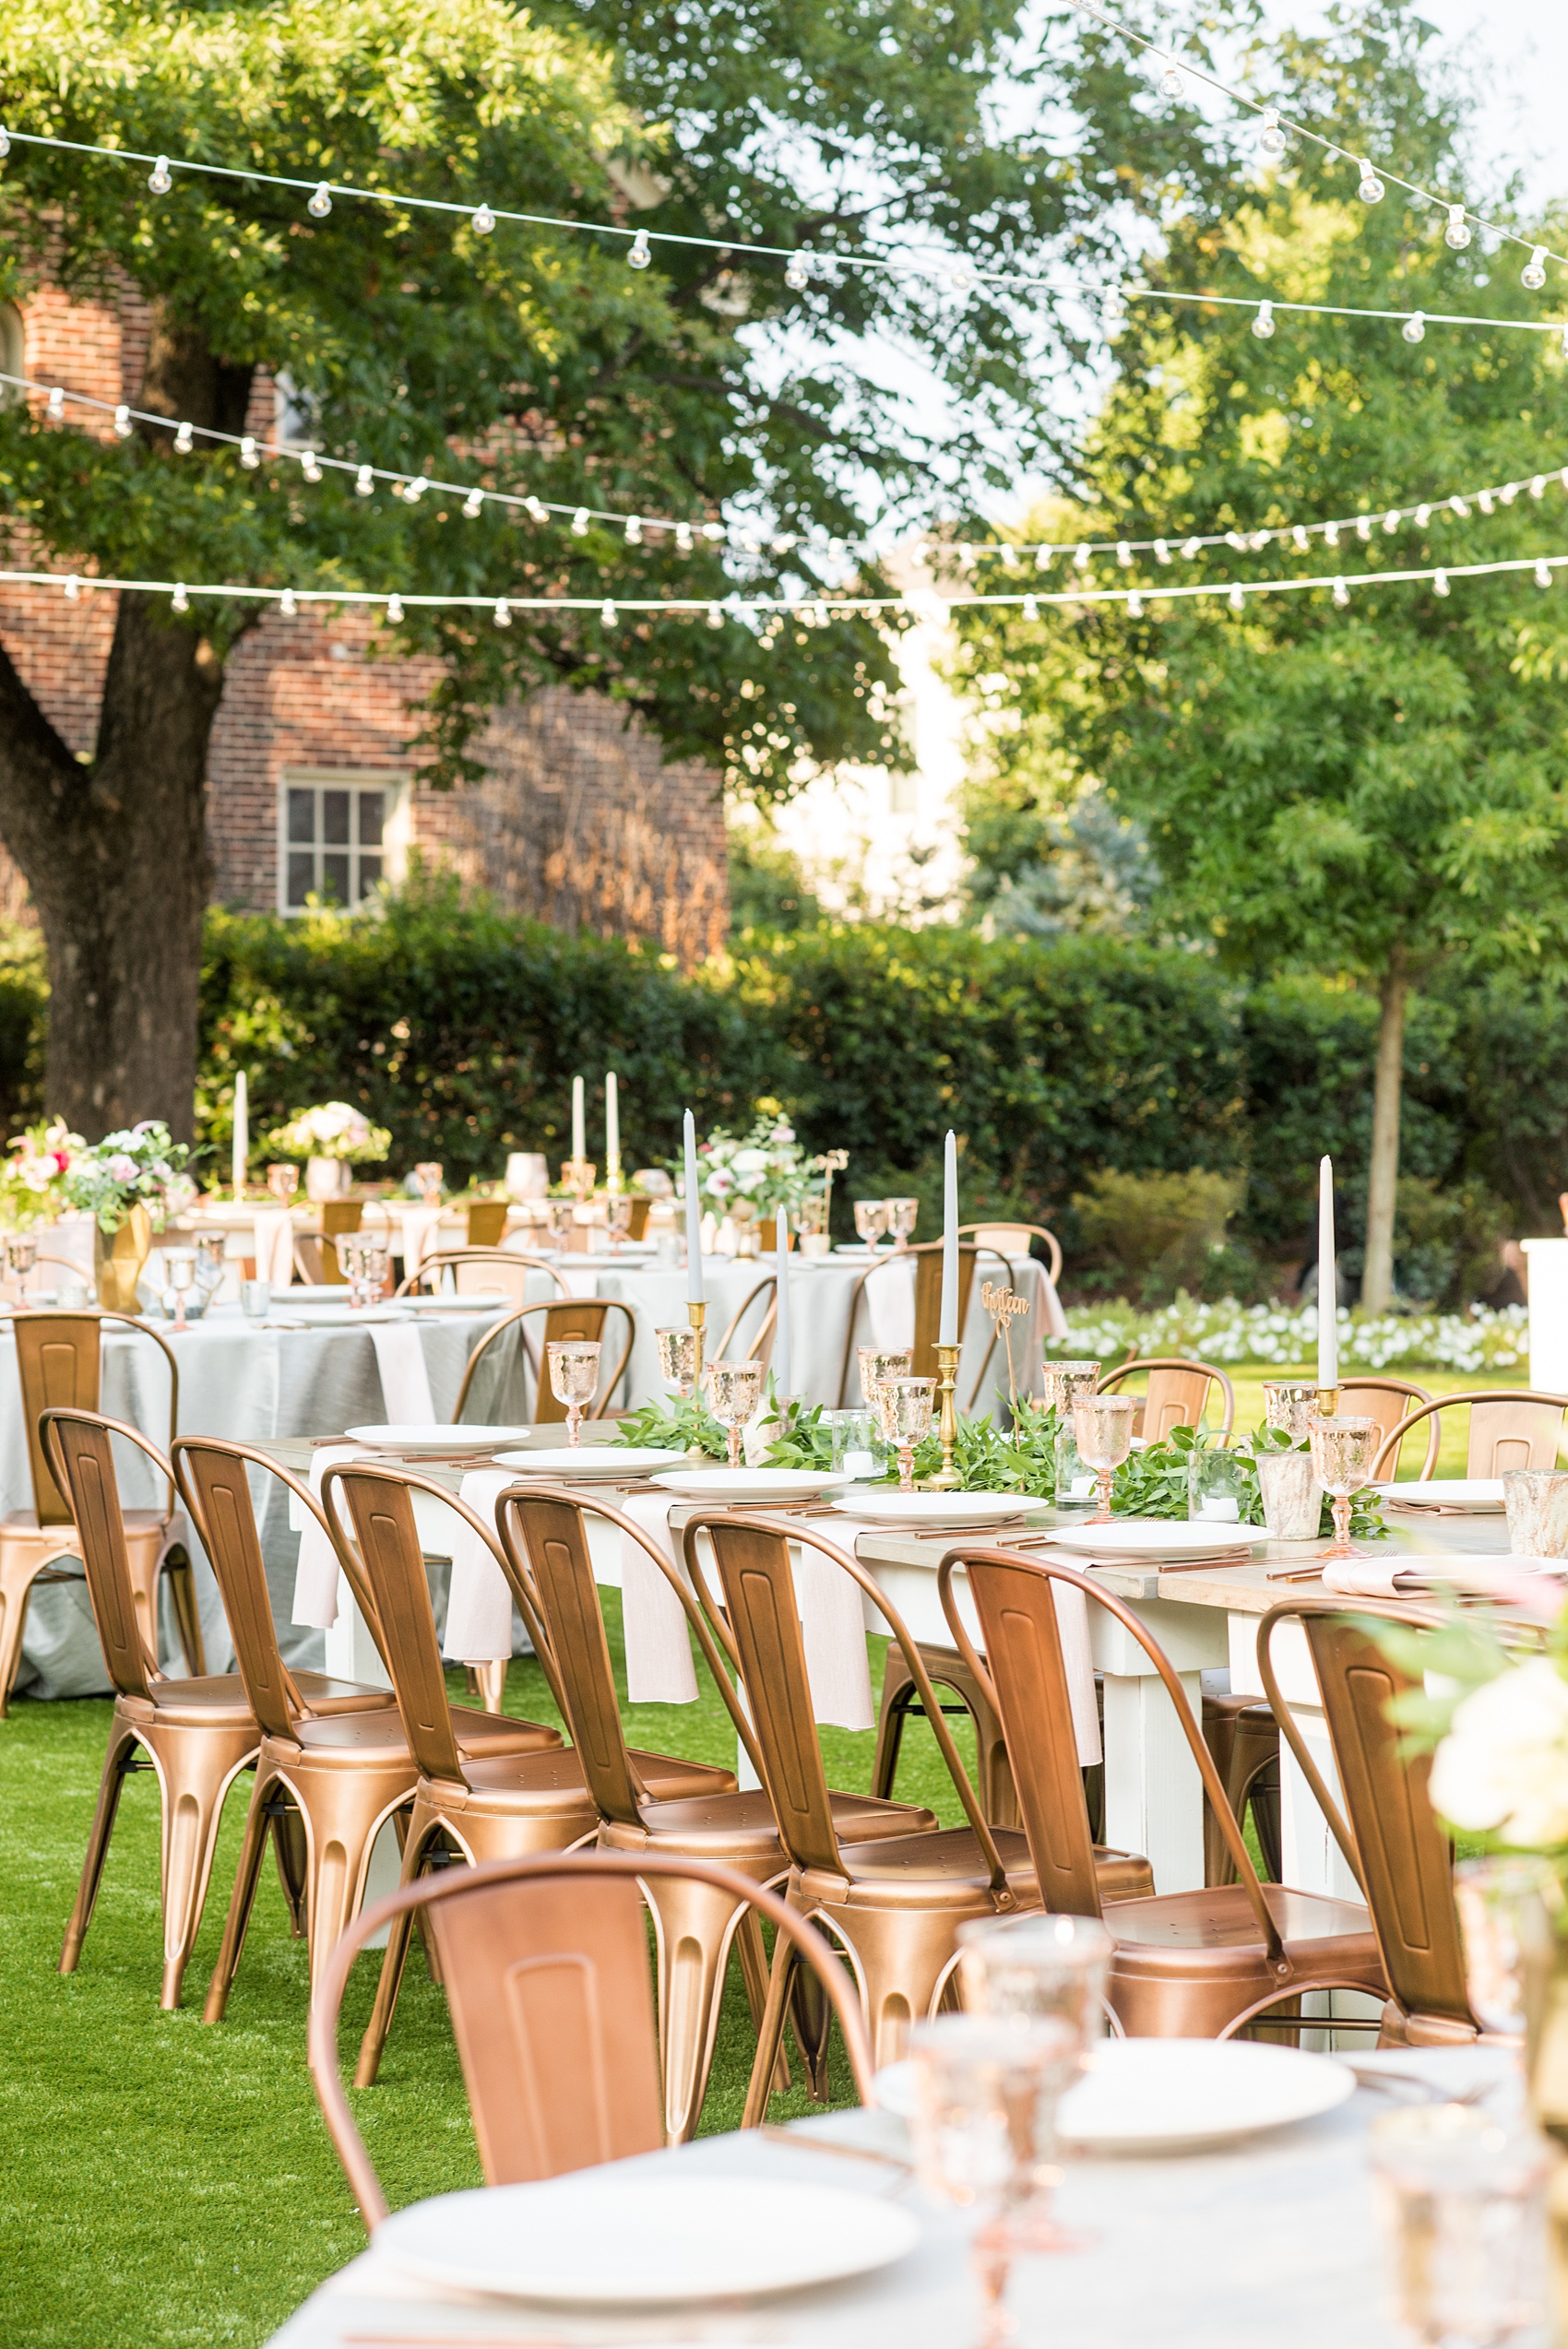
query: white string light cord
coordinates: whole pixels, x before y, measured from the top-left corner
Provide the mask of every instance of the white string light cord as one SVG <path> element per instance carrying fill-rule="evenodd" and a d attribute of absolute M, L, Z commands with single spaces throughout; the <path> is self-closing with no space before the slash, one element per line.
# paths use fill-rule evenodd
<path fill-rule="evenodd" d="M 736 530 L 719 521 L 706 523 L 571 505 L 359 464 L 353 459 L 320 456 L 310 449 L 206 428 L 0 371 L 0 384 L 43 396 L 48 416 L 59 421 L 70 404 L 112 416 L 124 437 L 140 421 L 172 433 L 176 449 L 188 452 L 197 439 L 237 448 L 247 469 L 266 460 L 300 463 L 307 480 L 320 478 L 323 468 L 355 474 L 357 489 L 369 495 L 379 482 L 411 504 L 427 492 L 463 499 L 465 513 L 476 516 L 486 503 L 526 511 L 534 520 L 571 515 L 573 530 L 582 536 L 592 520 L 621 526 L 629 544 L 640 543 L 647 532 L 673 533 L 678 550 L 689 552 L 697 539 L 736 546 L 741 552 L 788 553 L 801 541 Z M 1152 552 L 1160 565 L 1223 544 L 1240 552 L 1289 542 L 1304 552 L 1314 536 L 1336 547 L 1343 531 L 1370 541 L 1376 528 L 1390 536 L 1408 519 L 1424 530 L 1435 513 L 1468 519 L 1475 509 L 1489 516 L 1525 492 L 1534 500 L 1543 498 L 1550 476 L 1540 472 L 1532 477 L 1336 520 L 1282 525 L 1255 531 L 1074 542 L 924 542 L 928 555 L 955 554 L 962 564 L 987 556 L 1010 564 L 1029 555 L 1043 571 L 1057 554 L 1071 554 L 1077 568 L 1086 569 L 1096 555 L 1111 554 L 1126 568 L 1137 552 Z M 871 550 L 834 539 L 819 551 L 834 558 Z M 1555 475 L 1568 492 L 1568 466 Z"/>
<path fill-rule="evenodd" d="M 127 164 L 152 163 L 148 184 L 155 195 L 171 192 L 175 172 L 308 192 L 306 210 L 320 220 L 329 216 L 338 198 L 445 214 L 466 219 L 477 233 L 489 234 L 503 221 L 628 241 L 627 262 L 638 269 L 651 264 L 653 242 L 785 262 L 784 283 L 802 291 L 824 265 L 864 273 L 940 279 L 960 295 L 980 285 L 1068 292 L 1099 303 L 1119 303 L 1124 296 L 1144 301 L 1217 303 L 1254 310 L 1260 331 L 1271 332 L 1276 311 L 1403 322 L 1408 339 L 1420 341 L 1428 324 L 1561 334 L 1568 350 L 1568 326 L 1556 322 L 1401 311 L 1229 296 L 1128 284 L 1096 285 L 1019 269 L 985 269 L 959 256 L 911 247 L 883 256 L 837 251 L 806 252 L 795 247 L 516 211 L 488 204 L 408 195 L 393 190 L 281 174 L 69 140 L 0 126 L 0 160 L 18 143 Z M 1447 242 L 1459 247 L 1470 242 L 1469 219 L 1521 246 L 1526 240 L 1390 174 L 1396 184 L 1448 211 Z M 1544 285 L 1544 258 L 1562 259 L 1544 246 L 1533 246 L 1522 280 L 1533 290 Z M 1366 201 L 1380 201 L 1385 188 L 1369 162 L 1363 162 L 1360 192 Z M 1238 102 L 1274 117 L 1264 136 L 1283 136 L 1277 112 L 1231 91 Z M 1330 147 L 1318 134 L 1292 124 L 1302 135 Z"/>
<path fill-rule="evenodd" d="M 1342 158 L 1359 163 L 1361 178 L 1359 193 L 1369 204 L 1382 200 L 1385 181 L 1449 216 L 1444 239 L 1453 249 L 1462 250 L 1472 242 L 1472 225 L 1530 254 L 1521 276 L 1525 287 L 1536 291 L 1545 285 L 1544 262 L 1550 258 L 1568 267 L 1567 256 L 1383 166 L 1374 167 L 1369 159 L 1355 157 L 1348 148 L 1272 105 L 1229 85 L 1206 70 L 1171 53 L 1087 0 L 1071 0 L 1074 6 L 1132 44 L 1163 61 L 1167 68 L 1160 83 L 1160 93 L 1173 101 L 1183 94 L 1182 76 L 1193 77 L 1265 120 L 1261 148 L 1273 160 L 1286 152 L 1288 132 L 1323 148 L 1331 161 Z"/>
<path fill-rule="evenodd" d="M 0 583 L 58 587 L 69 602 L 92 589 L 168 595 L 176 612 L 187 612 L 193 597 L 276 604 L 283 617 L 294 617 L 303 607 L 340 606 L 378 610 L 396 626 L 410 609 L 489 611 L 498 628 L 525 613 L 597 612 L 603 627 L 616 626 L 622 617 L 704 615 L 715 629 L 731 621 L 781 618 L 824 627 L 835 618 L 873 618 L 892 611 L 909 618 L 942 618 L 954 608 L 1019 608 L 1026 622 L 1038 617 L 1039 607 L 1118 603 L 1138 617 L 1152 604 L 1192 598 L 1224 598 L 1232 611 L 1241 611 L 1250 597 L 1328 589 L 1337 608 L 1350 604 L 1352 587 L 1430 582 L 1439 596 L 1447 596 L 1452 580 L 1532 571 L 1538 587 L 1550 588 L 1556 570 L 1568 567 L 1568 553 L 1503 559 L 1488 563 L 1294 578 L 987 594 L 936 595 L 933 591 L 878 598 L 831 595 L 801 599 L 731 596 L 721 600 L 692 598 L 493 597 L 337 588 L 310 589 L 0 570 Z"/>

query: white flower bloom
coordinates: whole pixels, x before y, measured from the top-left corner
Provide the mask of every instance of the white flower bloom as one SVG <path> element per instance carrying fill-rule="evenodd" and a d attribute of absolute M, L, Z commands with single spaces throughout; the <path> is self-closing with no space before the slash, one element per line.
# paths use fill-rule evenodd
<path fill-rule="evenodd" d="M 1439 1812 L 1458 1829 L 1496 1832 L 1504 1842 L 1523 1849 L 1538 1850 L 1568 1844 L 1568 1684 L 1550 1659 L 1538 1656 L 1503 1673 L 1462 1701 L 1433 1759 L 1430 1794 Z"/>

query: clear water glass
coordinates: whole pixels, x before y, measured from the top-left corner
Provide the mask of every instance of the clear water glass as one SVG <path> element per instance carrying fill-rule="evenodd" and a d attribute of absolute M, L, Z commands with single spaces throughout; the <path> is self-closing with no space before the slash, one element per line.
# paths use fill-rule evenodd
<path fill-rule="evenodd" d="M 18 1232 L 6 1234 L 4 1241 L 7 1292 L 18 1309 L 25 1304 L 26 1283 L 36 1266 L 39 1243 L 36 1234 Z"/>
<path fill-rule="evenodd" d="M 1265 1528 L 1273 1538 L 1283 1540 L 1308 1540 L 1317 1537 L 1321 1519 L 1321 1489 L 1317 1483 L 1310 1453 L 1293 1448 L 1279 1450 L 1260 1447 L 1255 1455 Z"/>
<path fill-rule="evenodd" d="M 1095 1477 L 1080 1456 L 1072 1431 L 1072 1412 L 1075 1402 L 1096 1392 L 1101 1368 L 1099 1360 L 1047 1358 L 1043 1367 L 1043 1399 L 1047 1407 L 1057 1411 L 1059 1424 L 1054 1460 L 1054 1494 L 1057 1506 L 1090 1505 L 1095 1496 Z"/>
<path fill-rule="evenodd" d="M 1316 1414 L 1320 1391 L 1315 1381 L 1309 1382 L 1275 1380 L 1262 1382 L 1265 1400 L 1265 1419 L 1266 1427 L 1289 1433 L 1296 1441 L 1307 1439 L 1310 1419 Z"/>
<path fill-rule="evenodd" d="M 870 1478 L 877 1476 L 883 1464 L 878 1450 L 879 1433 L 874 1414 L 870 1408 L 823 1410 L 818 1424 L 827 1431 L 831 1444 L 831 1465 L 834 1471 L 854 1477 Z"/>
<path fill-rule="evenodd" d="M 1390 2277 L 1392 2314 L 1421 2349 L 1495 2349 L 1544 2323 L 1549 2304 L 1545 2186 L 1551 2154 L 1544 2140 L 1488 2112 L 1455 2104 L 1427 2104 L 1382 2114 L 1371 2126 L 1370 2145 L 1374 2191 Z"/>
<path fill-rule="evenodd" d="M 883 1202 L 886 1216 L 886 1228 L 892 1232 L 896 1249 L 901 1251 L 908 1248 L 917 1225 L 920 1201 L 911 1197 L 892 1197 Z"/>
<path fill-rule="evenodd" d="M 433 1204 L 439 1201 L 444 1184 L 444 1166 L 442 1162 L 428 1161 L 417 1163 L 412 1169 L 412 1174 L 419 1194 L 427 1204 Z"/>
<path fill-rule="evenodd" d="M 860 1240 L 866 1245 L 873 1249 L 888 1228 L 886 1202 L 881 1200 L 857 1200 L 853 1204 L 855 1228 Z"/>
<path fill-rule="evenodd" d="M 1075 1446 L 1086 1465 L 1096 1473 L 1099 1504 L 1087 1522 L 1092 1524 L 1111 1522 L 1111 1500 L 1114 1472 L 1129 1456 L 1138 1398 L 1119 1394 L 1102 1394 L 1097 1393 L 1075 1399 L 1073 1407 L 1073 1430 Z"/>
<path fill-rule="evenodd" d="M 1226 1446 L 1204 1445 L 1191 1452 L 1188 1466 L 1188 1520 L 1212 1524 L 1223 1538 L 1223 1528 L 1238 1526 L 1246 1522 L 1253 1483 L 1251 1453 Z"/>
<path fill-rule="evenodd" d="M 240 1300 L 243 1313 L 250 1320 L 259 1322 L 265 1320 L 271 1311 L 272 1294 L 270 1280 L 257 1278 L 243 1281 L 240 1289 Z"/>
<path fill-rule="evenodd" d="M 958 1927 L 959 1979 L 967 2010 L 979 2013 L 1055 2018 L 1071 2024 L 1081 2060 L 1092 2043 L 1105 2035 L 1105 1981 L 1115 1940 L 1100 1919 L 1035 1912 L 1019 1916 L 974 1919 Z"/>
<path fill-rule="evenodd" d="M 865 1406 L 874 1414 L 878 1412 L 878 1394 L 883 1382 L 894 1377 L 910 1375 L 912 1371 L 913 1347 L 885 1348 L 861 1345 L 857 1350 L 860 1381 Z"/>
<path fill-rule="evenodd" d="M 548 1340 L 545 1348 L 551 1390 L 555 1399 L 566 1406 L 568 1446 L 576 1447 L 580 1441 L 580 1427 L 586 1407 L 592 1402 L 598 1391 L 601 1349 L 600 1340 Z"/>

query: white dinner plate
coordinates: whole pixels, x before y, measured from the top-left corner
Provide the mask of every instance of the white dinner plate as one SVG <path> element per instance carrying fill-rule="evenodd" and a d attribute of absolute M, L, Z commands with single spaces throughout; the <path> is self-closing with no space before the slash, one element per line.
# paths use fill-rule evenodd
<path fill-rule="evenodd" d="M 1258 1548 L 1271 1539 L 1266 1528 L 1212 1518 L 1192 1521 L 1125 1517 L 1100 1525 L 1075 1524 L 1053 1528 L 1052 1542 L 1073 1552 L 1101 1557 L 1134 1558 L 1155 1561 L 1211 1556 L 1243 1548 Z"/>
<path fill-rule="evenodd" d="M 344 1430 L 348 1440 L 371 1448 L 407 1454 L 422 1453 L 491 1452 L 500 1443 L 514 1443 L 530 1432 L 527 1425 L 487 1426 L 479 1424 L 388 1423 L 354 1427 Z"/>
<path fill-rule="evenodd" d="M 554 2303 L 617 2304 L 703 2301 L 800 2288 L 883 2268 L 913 2248 L 921 2232 L 912 2213 L 872 2193 L 782 2182 L 705 2177 L 614 2178 L 596 2170 L 542 2182 L 458 2192 L 422 2201 L 391 2214 L 376 2230 L 376 2250 L 413 2275 L 446 2287 Z"/>
<path fill-rule="evenodd" d="M 1433 1478 L 1398 1483 L 1381 1483 L 1372 1488 L 1383 1501 L 1393 1502 L 1402 1509 L 1445 1508 L 1470 1513 L 1500 1514 L 1505 1511 L 1503 1479 Z"/>
<path fill-rule="evenodd" d="M 860 1486 L 853 1494 L 836 1497 L 833 1507 L 855 1517 L 882 1524 L 942 1526 L 977 1526 L 1022 1517 L 1028 1511 L 1044 1505 L 1030 1496 L 951 1491 L 900 1491 L 895 1487 Z"/>
<path fill-rule="evenodd" d="M 653 1481 L 680 1497 L 716 1502 L 764 1503 L 769 1501 L 796 1501 L 841 1491 L 851 1480 L 847 1474 L 768 1467 L 731 1469 L 725 1467 L 700 1469 L 687 1467 L 656 1475 Z"/>
<path fill-rule="evenodd" d="M 1063 2096 L 1058 2109 L 1058 2132 L 1065 2144 L 1104 2153 L 1151 2154 L 1201 2150 L 1318 2117 L 1348 2100 L 1358 2083 L 1348 2066 L 1324 2056 L 1255 2042 L 1109 2037 L 1096 2045 L 1084 2077 Z M 885 2068 L 874 2076 L 879 2103 L 898 2117 L 909 2118 L 916 2099 L 912 2065 L 907 2061 Z"/>
<path fill-rule="evenodd" d="M 687 1457 L 685 1453 L 676 1449 L 602 1443 L 571 1447 L 563 1445 L 497 1453 L 498 1465 L 560 1480 L 631 1481 L 674 1465 Z"/>

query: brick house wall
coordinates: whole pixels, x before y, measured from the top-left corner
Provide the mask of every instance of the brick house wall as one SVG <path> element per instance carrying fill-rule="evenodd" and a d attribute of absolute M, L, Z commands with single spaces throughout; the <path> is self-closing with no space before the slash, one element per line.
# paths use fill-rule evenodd
<path fill-rule="evenodd" d="M 554 688 L 496 713 L 477 753 L 487 772 L 482 784 L 445 794 L 418 786 L 410 744 L 419 730 L 418 706 L 439 677 L 435 662 L 386 658 L 377 630 L 362 615 L 284 617 L 270 611 L 231 655 L 208 759 L 208 820 L 218 902 L 261 910 L 280 910 L 283 844 L 280 812 L 291 784 L 383 787 L 390 816 L 387 865 L 394 873 L 410 848 L 447 863 L 507 906 L 554 924 L 650 940 L 688 967 L 723 945 L 729 916 L 725 826 L 718 777 L 699 761 L 663 764 L 659 742 L 603 698 Z M 95 592 L 68 604 L 55 589 L 0 586 L 0 637 L 21 676 L 73 753 L 91 753 L 116 599 Z M 131 290 L 116 306 L 74 302 L 47 288 L 22 313 L 25 374 L 111 402 L 136 402 L 148 338 L 146 312 Z M 0 913 L 26 913 L 26 887 L 0 848 Z M 258 380 L 247 426 L 262 434 L 274 429 L 275 391 Z M 40 567 L 15 533 L 5 567 Z"/>

